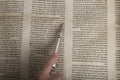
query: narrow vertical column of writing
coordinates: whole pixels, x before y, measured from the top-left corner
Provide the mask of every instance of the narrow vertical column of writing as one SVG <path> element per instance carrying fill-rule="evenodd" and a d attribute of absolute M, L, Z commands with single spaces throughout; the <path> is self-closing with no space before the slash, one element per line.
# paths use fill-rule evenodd
<path fill-rule="evenodd" d="M 31 20 L 30 37 L 30 44 L 29 42 L 30 47 L 29 64 L 29 80 L 33 80 L 34 76 L 37 75 L 38 71 L 41 71 L 43 67 L 43 66 L 46 62 L 46 61 L 51 54 L 52 52 L 53 54 L 56 44 L 56 42 L 58 38 L 61 26 L 63 24 L 64 27 L 64 21 L 65 5 L 65 1 L 63 0 L 32 0 L 32 5 Z M 55 72 L 56 71 L 61 72 L 59 73 L 64 74 L 64 65 L 63 67 L 64 61 L 64 30 L 63 28 L 63 36 L 61 40 L 58 52 L 58 58 Z"/>
<path fill-rule="evenodd" d="M 115 53 L 116 57 L 116 74 L 117 80 L 120 80 L 120 0 L 115 0 L 115 14 L 116 18 L 115 16 L 116 20 L 115 18 L 116 31 L 116 55 Z"/>
<path fill-rule="evenodd" d="M 73 33 L 72 44 L 72 79 L 75 80 L 108 80 L 108 64 L 107 59 L 108 61 L 108 55 L 107 57 L 108 53 L 109 55 L 107 47 L 108 45 L 107 36 L 108 31 L 107 24 L 107 0 L 74 0 L 73 5 L 73 30 L 72 35 Z"/>
<path fill-rule="evenodd" d="M 23 7 L 24 5 L 24 1 L 22 0 L 0 0 L 0 80 L 21 80 L 20 78 L 20 74 L 21 66 L 20 68 L 21 62 L 21 49 L 22 37 L 23 21 L 23 13 L 24 9 Z"/>

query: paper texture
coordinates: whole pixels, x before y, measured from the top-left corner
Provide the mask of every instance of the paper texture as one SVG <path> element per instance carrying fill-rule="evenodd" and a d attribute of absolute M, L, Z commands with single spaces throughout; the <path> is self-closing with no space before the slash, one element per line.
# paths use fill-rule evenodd
<path fill-rule="evenodd" d="M 116 57 L 115 55 L 116 59 L 116 74 L 117 80 L 119 80 L 120 78 L 120 8 L 119 10 L 120 6 L 120 0 L 115 0 L 115 14 L 116 12 L 115 17 L 115 21 L 116 29 L 115 27 L 116 33 Z"/>
<path fill-rule="evenodd" d="M 46 61 L 50 55 L 54 52 L 57 40 L 59 35 L 60 26 L 62 23 L 64 28 L 62 34 L 63 36 L 60 42 L 60 45 L 58 49 L 59 57 L 57 63 L 57 67 L 56 72 L 60 72 L 63 76 L 63 80 L 120 80 L 120 0 L 0 0 L 0 80 L 33 80 L 37 74 L 39 70 L 41 70 Z"/>

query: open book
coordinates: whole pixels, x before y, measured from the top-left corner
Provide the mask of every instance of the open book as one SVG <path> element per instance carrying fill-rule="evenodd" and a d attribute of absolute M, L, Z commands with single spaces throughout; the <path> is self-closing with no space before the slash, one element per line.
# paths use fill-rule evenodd
<path fill-rule="evenodd" d="M 120 80 L 120 0 L 0 0 L 0 80 L 33 80 L 35 76 L 45 63 L 47 59 L 54 50 L 56 45 L 56 39 L 58 38 L 58 34 L 59 28 L 62 23 L 64 24 L 63 36 L 58 51 L 59 55 L 59 59 L 58 59 L 56 72 L 59 71 L 63 76 L 64 80 Z"/>

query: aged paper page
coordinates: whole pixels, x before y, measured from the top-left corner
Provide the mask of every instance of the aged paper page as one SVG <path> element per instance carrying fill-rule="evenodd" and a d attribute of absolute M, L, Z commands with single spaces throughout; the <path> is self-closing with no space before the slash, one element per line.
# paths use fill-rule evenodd
<path fill-rule="evenodd" d="M 64 30 L 62 31 L 63 35 L 59 48 L 59 56 L 57 64 L 56 72 L 60 72 L 63 76 L 64 80 L 119 80 L 120 78 L 120 35 L 120 0 L 0 0 L 0 80 L 33 80 L 36 75 L 42 68 L 48 58 L 55 49 L 57 39 L 59 35 L 58 33 L 60 29 L 60 25 L 63 24 Z"/>
<path fill-rule="evenodd" d="M 116 79 L 115 66 L 115 23 L 115 7 L 114 0 L 66 0 L 66 3 L 65 28 L 65 68 L 66 76 L 65 80 L 109 80 L 118 80 Z"/>
<path fill-rule="evenodd" d="M 22 80 L 20 79 L 21 65 L 21 58 L 22 38 L 23 22 L 24 5 L 24 1 L 22 0 L 0 0 L 0 80 Z"/>
<path fill-rule="evenodd" d="M 0 0 L 0 80 L 33 80 L 39 70 L 41 70 L 43 66 L 48 58 L 54 51 L 57 39 L 59 34 L 58 33 L 60 29 L 60 25 L 63 24 L 64 24 L 65 12 L 65 1 L 63 0 Z M 63 32 L 63 36 L 60 43 L 59 52 L 59 58 L 57 63 L 57 67 L 56 71 L 58 71 L 62 74 L 64 75 L 64 29 Z"/>
<path fill-rule="evenodd" d="M 39 70 L 41 70 L 43 66 L 46 62 L 46 61 L 51 54 L 52 53 L 54 52 L 56 44 L 56 42 L 58 38 L 60 30 L 61 24 L 63 24 L 63 28 L 64 27 L 65 11 L 65 1 L 63 0 L 30 0 L 28 6 L 28 1 L 26 1 L 26 5 L 25 9 L 26 9 L 25 15 L 26 13 L 25 19 L 26 21 L 29 17 L 30 21 L 29 19 L 27 26 L 24 26 L 28 32 L 29 33 L 29 37 L 25 31 L 26 35 L 24 38 L 26 42 L 27 40 L 26 39 L 27 36 L 29 39 L 27 43 L 29 49 L 28 50 L 28 56 L 27 58 L 23 57 L 23 59 L 26 59 L 28 60 L 28 66 L 26 66 L 26 68 L 28 67 L 28 72 L 27 74 L 28 80 L 33 80 L 36 75 L 37 74 Z M 58 53 L 59 53 L 59 56 L 57 64 L 56 72 L 59 72 L 64 75 L 64 41 L 64 28 L 63 30 L 62 32 L 63 36 L 61 40 Z M 25 55 L 27 56 L 24 51 L 23 56 Z M 29 11 L 28 13 L 29 9 L 31 9 L 30 12 Z M 24 45 L 26 43 L 23 43 L 23 47 Z M 26 47 L 22 48 L 25 49 L 25 48 Z M 27 60 L 23 60 L 25 61 Z M 30 6 L 32 7 L 29 7 Z"/>

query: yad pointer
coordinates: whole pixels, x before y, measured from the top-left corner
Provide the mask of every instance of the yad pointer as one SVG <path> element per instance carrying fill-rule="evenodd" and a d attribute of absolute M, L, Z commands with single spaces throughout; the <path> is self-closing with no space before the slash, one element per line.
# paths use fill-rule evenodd
<path fill-rule="evenodd" d="M 60 43 L 62 36 L 63 26 L 63 22 L 60 26 L 60 29 L 58 35 L 59 33 L 58 38 L 55 49 L 55 53 L 58 53 L 58 51 Z M 53 64 L 52 69 L 53 72 L 56 67 L 56 64 L 57 63 Z"/>

